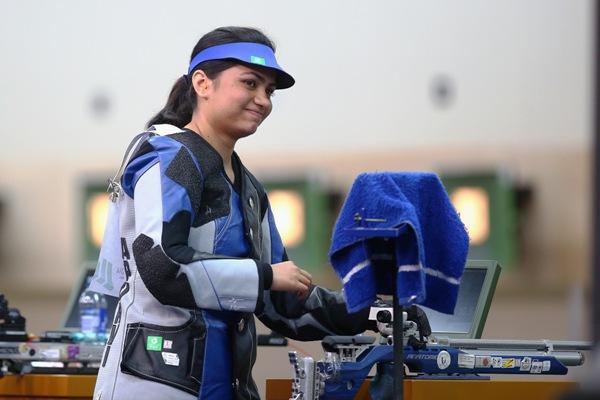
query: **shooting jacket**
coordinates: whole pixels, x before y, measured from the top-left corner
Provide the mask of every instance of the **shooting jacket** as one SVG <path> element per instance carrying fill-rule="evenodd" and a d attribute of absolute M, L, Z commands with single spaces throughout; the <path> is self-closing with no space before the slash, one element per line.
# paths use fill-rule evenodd
<path fill-rule="evenodd" d="M 121 291 L 119 304 L 104 353 L 95 390 L 95 399 L 259 399 L 258 389 L 250 374 L 256 358 L 257 344 L 254 315 L 274 331 L 296 340 L 319 340 L 330 334 L 355 334 L 364 331 L 367 325 L 368 310 L 354 314 L 347 314 L 342 294 L 315 286 L 303 302 L 294 293 L 271 291 L 272 265 L 287 259 L 264 188 L 243 165 L 237 155 L 232 154 L 237 185 L 232 184 L 225 174 L 221 157 L 201 136 L 189 130 L 181 130 L 166 136 L 153 136 L 143 143 L 128 163 L 121 180 L 123 198 L 120 210 L 121 248 L 127 279 Z"/>

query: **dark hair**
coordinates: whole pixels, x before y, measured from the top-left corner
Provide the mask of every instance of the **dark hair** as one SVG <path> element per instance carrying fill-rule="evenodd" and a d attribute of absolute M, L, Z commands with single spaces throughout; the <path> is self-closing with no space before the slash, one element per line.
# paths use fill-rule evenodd
<path fill-rule="evenodd" d="M 165 106 L 153 117 L 148 122 L 148 126 L 159 124 L 172 124 L 181 128 L 191 121 L 192 114 L 196 106 L 196 94 L 190 80 L 191 76 L 184 75 L 177 80 L 172 88 Z M 190 62 L 200 51 L 213 46 L 236 42 L 252 42 L 266 45 L 275 51 L 275 46 L 267 36 L 257 29 L 245 27 L 220 27 L 202 36 L 194 48 L 190 57 Z M 215 79 L 223 71 L 239 63 L 231 60 L 210 60 L 201 63 L 193 70 L 202 69 L 210 79 Z"/>

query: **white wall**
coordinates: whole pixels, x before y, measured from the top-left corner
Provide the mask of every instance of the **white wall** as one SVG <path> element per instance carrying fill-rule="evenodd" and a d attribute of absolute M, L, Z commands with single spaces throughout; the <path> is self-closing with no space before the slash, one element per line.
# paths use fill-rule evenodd
<path fill-rule="evenodd" d="M 402 148 L 433 144 L 462 145 L 521 143 L 527 146 L 585 146 L 589 141 L 589 115 L 592 2 L 588 0 L 432 1 L 315 1 L 287 2 L 266 0 L 229 2 L 182 1 L 0 1 L 0 133 L 2 140 L 0 160 L 18 165 L 36 160 L 72 160 L 78 162 L 118 158 L 125 143 L 162 105 L 174 80 L 185 72 L 191 49 L 202 33 L 221 25 L 249 25 L 263 28 L 278 44 L 279 61 L 298 78 L 295 88 L 276 94 L 274 113 L 255 137 L 241 144 L 240 149 L 272 151 L 334 149 L 338 151 L 386 146 Z M 440 73 L 452 77 L 458 94 L 452 107 L 444 111 L 435 108 L 429 96 L 431 80 Z M 90 110 L 91 97 L 100 92 L 108 97 L 112 106 L 104 120 L 95 119 Z"/>

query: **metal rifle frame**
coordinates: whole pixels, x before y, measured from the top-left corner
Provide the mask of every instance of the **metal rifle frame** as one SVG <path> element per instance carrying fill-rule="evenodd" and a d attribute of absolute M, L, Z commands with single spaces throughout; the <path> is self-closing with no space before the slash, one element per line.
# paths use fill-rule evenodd
<path fill-rule="evenodd" d="M 404 378 L 404 364 L 403 347 L 404 343 L 403 334 L 403 305 L 399 303 L 397 295 L 396 284 L 394 282 L 393 293 L 393 336 L 394 358 L 393 378 L 394 390 L 394 400 L 403 400 Z M 350 230 L 367 240 L 381 239 L 385 241 L 390 239 L 399 237 L 402 233 L 406 232 L 407 226 L 403 225 L 392 228 L 380 228 L 367 226 L 367 223 L 377 223 L 386 222 L 386 219 L 380 218 L 365 218 L 360 213 L 356 213 L 354 217 L 357 226 L 349 229 Z M 395 263 L 395 254 L 392 258 Z"/>

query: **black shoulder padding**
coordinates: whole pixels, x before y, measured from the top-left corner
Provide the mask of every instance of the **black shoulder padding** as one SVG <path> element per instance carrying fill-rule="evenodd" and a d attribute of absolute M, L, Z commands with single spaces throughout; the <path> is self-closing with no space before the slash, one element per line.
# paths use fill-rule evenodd
<path fill-rule="evenodd" d="M 196 216 L 192 224 L 193 227 L 197 227 L 215 219 L 229 214 L 230 192 L 225 176 L 222 159 L 215 149 L 199 135 L 186 129 L 185 131 L 168 136 L 181 143 L 187 148 L 198 163 L 201 171 L 203 184 L 201 208 L 196 210 Z"/>
<path fill-rule="evenodd" d="M 202 177 L 195 164 L 191 156 L 186 148 L 182 146 L 167 168 L 165 174 L 168 177 L 181 186 L 186 189 L 191 202 L 192 208 L 196 212 L 195 221 L 199 218 L 199 212 L 202 194 Z"/>
<path fill-rule="evenodd" d="M 188 308 L 197 308 L 190 285 L 185 274 L 178 275 L 179 269 L 179 265 L 171 261 L 165 254 L 159 245 L 153 247 L 154 243 L 153 239 L 145 235 L 141 234 L 134 241 L 132 247 L 138 270 L 143 281 L 150 292 L 157 300 L 163 304 Z"/>

